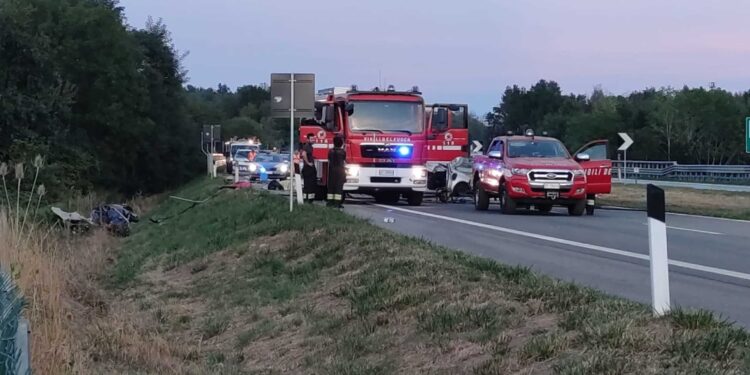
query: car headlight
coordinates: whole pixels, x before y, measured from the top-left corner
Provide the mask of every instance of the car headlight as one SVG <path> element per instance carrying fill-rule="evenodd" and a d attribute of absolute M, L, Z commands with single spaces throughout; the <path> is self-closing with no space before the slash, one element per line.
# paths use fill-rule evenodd
<path fill-rule="evenodd" d="M 491 176 L 495 178 L 500 178 L 503 174 L 504 173 L 500 170 L 496 169 L 490 169 L 488 172 L 490 175 Z"/>
<path fill-rule="evenodd" d="M 586 174 L 584 170 L 582 169 L 577 169 L 579 170 L 574 170 L 572 171 L 574 178 L 575 179 L 579 180 L 584 179 L 586 179 Z"/>
<path fill-rule="evenodd" d="M 511 171 L 513 175 L 524 175 L 528 174 L 529 170 L 530 169 L 522 168 L 512 168 Z"/>
<path fill-rule="evenodd" d="M 280 164 L 278 168 L 281 173 L 287 173 L 289 169 L 288 165 L 286 164 Z"/>
<path fill-rule="evenodd" d="M 412 167 L 412 177 L 416 179 L 423 178 L 427 177 L 427 171 L 425 167 L 419 166 L 414 166 L 416 167 Z"/>
<path fill-rule="evenodd" d="M 258 168 L 256 164 L 249 164 L 249 166 L 248 167 L 251 172 L 255 172 Z"/>
<path fill-rule="evenodd" d="M 359 165 L 350 164 L 352 165 L 346 165 L 346 173 L 347 177 L 358 177 L 360 168 Z"/>

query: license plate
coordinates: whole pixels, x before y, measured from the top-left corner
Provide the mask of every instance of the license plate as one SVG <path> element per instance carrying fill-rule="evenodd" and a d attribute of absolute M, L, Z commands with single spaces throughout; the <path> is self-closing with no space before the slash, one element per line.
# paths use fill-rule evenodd
<path fill-rule="evenodd" d="M 559 190 L 560 188 L 560 184 L 550 183 L 544 184 L 544 189 L 549 190 Z"/>
<path fill-rule="evenodd" d="M 394 176 L 394 171 L 392 170 L 379 170 L 379 175 L 382 176 Z"/>
<path fill-rule="evenodd" d="M 559 197 L 559 193 L 557 192 L 547 192 L 546 194 L 547 198 L 552 199 L 557 199 Z"/>

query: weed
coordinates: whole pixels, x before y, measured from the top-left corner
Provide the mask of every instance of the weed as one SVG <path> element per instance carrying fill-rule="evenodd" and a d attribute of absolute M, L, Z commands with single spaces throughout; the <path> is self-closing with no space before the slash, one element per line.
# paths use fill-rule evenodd
<path fill-rule="evenodd" d="M 560 334 L 551 334 L 541 335 L 532 337 L 522 348 L 520 354 L 520 358 L 527 361 L 543 361 L 558 355 L 561 352 L 567 348 L 567 341 Z"/>
<path fill-rule="evenodd" d="M 203 322 L 201 328 L 201 335 L 204 340 L 209 339 L 222 333 L 228 328 L 230 322 L 228 316 L 221 314 L 213 315 L 206 318 Z"/>
<path fill-rule="evenodd" d="M 704 310 L 689 311 L 682 309 L 676 309 L 669 312 L 668 319 L 677 327 L 685 329 L 702 329 L 725 328 L 731 326 L 731 323 L 724 319 L 717 319 L 712 312 Z"/>

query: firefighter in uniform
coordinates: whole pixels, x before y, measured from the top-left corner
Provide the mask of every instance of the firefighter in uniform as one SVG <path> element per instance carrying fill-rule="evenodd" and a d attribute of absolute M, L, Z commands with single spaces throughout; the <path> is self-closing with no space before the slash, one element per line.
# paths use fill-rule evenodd
<path fill-rule="evenodd" d="M 327 200 L 328 200 L 327 205 L 340 208 L 342 206 L 344 190 L 343 189 L 346 178 L 345 163 L 346 153 L 343 147 L 343 138 L 338 135 L 333 139 L 334 148 L 328 151 L 328 178 L 327 185 L 328 189 Z"/>
<path fill-rule="evenodd" d="M 315 198 L 317 187 L 317 173 L 313 156 L 313 134 L 311 133 L 307 135 L 307 142 L 304 147 L 302 155 L 304 163 L 302 170 L 302 175 L 304 183 L 303 190 L 303 195 L 305 202 L 312 203 Z"/>

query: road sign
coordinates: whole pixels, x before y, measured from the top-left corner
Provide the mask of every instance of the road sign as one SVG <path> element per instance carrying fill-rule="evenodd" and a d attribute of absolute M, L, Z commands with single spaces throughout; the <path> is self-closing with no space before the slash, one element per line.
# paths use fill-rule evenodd
<path fill-rule="evenodd" d="M 747 117 L 746 120 L 746 153 L 750 153 L 750 117 Z"/>
<path fill-rule="evenodd" d="M 482 143 L 476 140 L 474 140 L 473 143 L 475 147 L 472 150 L 472 154 L 475 154 L 480 152 L 483 147 Z"/>
<path fill-rule="evenodd" d="M 623 143 L 618 149 L 618 151 L 623 151 L 623 166 L 620 170 L 622 173 L 622 177 L 626 179 L 627 177 L 627 150 L 634 142 L 627 133 L 622 132 L 617 134 L 623 139 Z"/>
<path fill-rule="evenodd" d="M 314 112 L 315 92 L 315 74 L 285 73 L 283 74 L 275 73 L 271 75 L 271 104 L 272 116 L 276 118 L 290 118 L 290 107 L 294 105 L 294 114 L 296 118 L 307 117 L 312 117 Z"/>
<path fill-rule="evenodd" d="M 622 138 L 624 142 L 618 149 L 620 151 L 625 151 L 635 142 L 629 136 L 627 133 L 618 133 L 618 135 Z"/>

